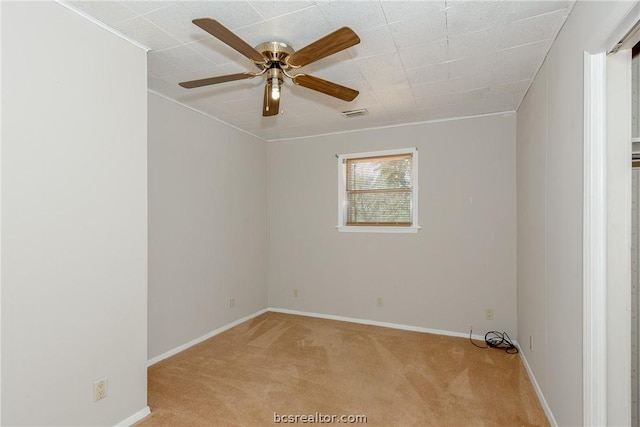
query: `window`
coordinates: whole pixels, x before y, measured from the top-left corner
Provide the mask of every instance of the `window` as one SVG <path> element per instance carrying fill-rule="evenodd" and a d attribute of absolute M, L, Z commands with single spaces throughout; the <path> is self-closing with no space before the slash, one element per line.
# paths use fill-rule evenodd
<path fill-rule="evenodd" d="M 417 148 L 342 155 L 338 156 L 339 166 L 339 222 L 338 231 L 395 232 L 416 232 L 420 228 L 417 224 L 417 197 L 418 157 Z"/>

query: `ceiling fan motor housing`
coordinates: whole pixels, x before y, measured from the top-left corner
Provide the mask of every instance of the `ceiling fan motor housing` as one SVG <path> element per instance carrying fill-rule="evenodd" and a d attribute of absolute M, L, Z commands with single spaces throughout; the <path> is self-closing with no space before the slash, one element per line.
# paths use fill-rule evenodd
<path fill-rule="evenodd" d="M 270 42 L 265 42 L 260 44 L 255 47 L 255 50 L 259 52 L 272 63 L 278 63 L 282 66 L 286 66 L 285 61 L 284 63 L 285 58 L 295 52 L 295 50 L 285 43 L 281 42 L 272 41 Z"/>

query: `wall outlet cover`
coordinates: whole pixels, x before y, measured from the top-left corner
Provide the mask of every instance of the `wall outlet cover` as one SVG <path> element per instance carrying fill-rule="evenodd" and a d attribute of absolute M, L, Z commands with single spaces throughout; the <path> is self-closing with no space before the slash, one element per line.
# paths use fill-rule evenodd
<path fill-rule="evenodd" d="M 104 377 L 100 379 L 95 381 L 94 382 L 93 388 L 94 402 L 96 402 L 103 399 L 107 397 L 107 377 Z"/>

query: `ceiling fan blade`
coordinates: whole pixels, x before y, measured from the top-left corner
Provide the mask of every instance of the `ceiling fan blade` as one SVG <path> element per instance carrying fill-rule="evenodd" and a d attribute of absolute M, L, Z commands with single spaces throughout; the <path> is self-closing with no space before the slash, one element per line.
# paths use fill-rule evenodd
<path fill-rule="evenodd" d="M 192 20 L 193 23 L 246 57 L 257 63 L 266 64 L 268 61 L 263 55 L 231 31 L 217 21 L 210 18 L 201 18 Z"/>
<path fill-rule="evenodd" d="M 180 82 L 179 85 L 185 88 L 194 88 L 237 80 L 247 79 L 255 77 L 255 74 L 251 73 L 236 73 L 238 74 L 233 74 L 196 80 L 184 82 Z"/>
<path fill-rule="evenodd" d="M 265 86 L 265 90 L 263 104 L 263 116 L 265 117 L 278 115 L 279 111 L 279 105 L 280 99 L 274 99 L 271 95 L 271 91 L 272 89 L 270 81 Z"/>
<path fill-rule="evenodd" d="M 286 63 L 295 68 L 301 67 L 360 43 L 360 39 L 354 31 L 347 27 L 343 27 L 335 31 L 295 52 L 286 58 Z"/>
<path fill-rule="evenodd" d="M 293 82 L 299 85 L 325 94 L 347 101 L 351 101 L 357 97 L 359 93 L 359 91 L 328 81 L 308 75 L 300 74 L 293 77 Z"/>

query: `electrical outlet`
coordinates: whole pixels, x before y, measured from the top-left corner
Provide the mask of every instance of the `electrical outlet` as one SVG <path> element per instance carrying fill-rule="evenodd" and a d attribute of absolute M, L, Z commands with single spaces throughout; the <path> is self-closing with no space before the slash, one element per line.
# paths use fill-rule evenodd
<path fill-rule="evenodd" d="M 377 304 L 379 307 L 383 306 L 383 299 L 382 297 L 378 297 L 377 300 Z"/>
<path fill-rule="evenodd" d="M 293 296 L 297 298 L 299 295 L 298 289 L 294 289 L 293 292 Z"/>
<path fill-rule="evenodd" d="M 96 402 L 107 397 L 107 377 L 105 377 L 95 381 L 94 382 L 93 386 L 94 402 Z"/>
<path fill-rule="evenodd" d="M 485 314 L 486 320 L 494 320 L 494 314 L 493 309 L 489 308 L 490 309 L 486 309 Z"/>
<path fill-rule="evenodd" d="M 533 335 L 530 335 L 529 338 L 529 347 L 532 352 L 534 348 L 533 338 Z"/>
<path fill-rule="evenodd" d="M 230 301 L 230 308 L 234 308 L 236 304 L 236 302 L 235 298 L 231 298 Z"/>

